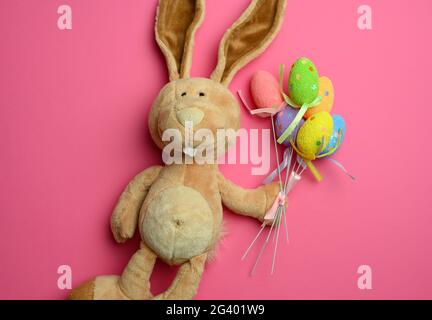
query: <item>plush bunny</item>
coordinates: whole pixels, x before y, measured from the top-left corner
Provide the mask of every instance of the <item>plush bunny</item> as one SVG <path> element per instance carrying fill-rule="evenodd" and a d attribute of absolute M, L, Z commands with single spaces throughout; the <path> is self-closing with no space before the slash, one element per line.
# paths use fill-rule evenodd
<path fill-rule="evenodd" d="M 278 185 L 274 183 L 251 190 L 241 188 L 224 178 L 216 164 L 198 164 L 192 160 L 192 164 L 175 164 L 151 167 L 138 174 L 129 184 L 121 196 L 113 212 L 111 225 L 115 240 L 120 243 L 132 238 L 138 225 L 142 241 L 140 249 L 132 257 L 121 276 L 99 276 L 72 291 L 70 299 L 191 299 L 195 296 L 207 258 L 220 238 L 223 212 L 222 203 L 234 212 L 263 220 L 267 210 L 271 207 L 279 191 Z M 216 136 L 216 130 L 221 128 L 238 130 L 239 126 L 239 104 L 227 87 L 237 71 L 265 50 L 279 31 L 285 10 L 285 0 L 254 0 L 242 15 L 226 33 L 221 40 L 216 67 L 210 78 L 190 78 L 189 73 L 191 66 L 194 35 L 203 19 L 205 9 L 204 0 L 160 0 L 155 29 L 157 42 L 166 59 L 170 81 L 161 91 L 154 103 L 149 118 L 149 127 L 152 139 L 162 149 L 168 144 L 161 138 L 166 129 L 177 129 L 183 133 L 186 121 L 192 122 L 194 130 L 205 128 L 211 130 Z M 150 291 L 150 277 L 157 257 L 171 265 L 181 265 L 170 287 L 163 294 L 153 297 Z M 234 141 L 225 141 L 223 145 L 227 147 Z"/>

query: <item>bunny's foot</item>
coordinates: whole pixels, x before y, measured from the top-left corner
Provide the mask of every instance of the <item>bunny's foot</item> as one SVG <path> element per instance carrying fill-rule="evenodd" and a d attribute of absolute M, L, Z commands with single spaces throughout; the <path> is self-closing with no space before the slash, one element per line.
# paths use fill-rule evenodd
<path fill-rule="evenodd" d="M 70 300 L 94 300 L 94 295 L 95 279 L 90 281 L 86 282 L 77 288 L 72 291 L 68 298 Z"/>
<path fill-rule="evenodd" d="M 120 288 L 119 283 L 120 277 L 112 275 L 113 276 L 99 276 L 94 279 L 83 284 L 77 288 L 73 290 L 69 297 L 70 300 L 131 300 Z"/>

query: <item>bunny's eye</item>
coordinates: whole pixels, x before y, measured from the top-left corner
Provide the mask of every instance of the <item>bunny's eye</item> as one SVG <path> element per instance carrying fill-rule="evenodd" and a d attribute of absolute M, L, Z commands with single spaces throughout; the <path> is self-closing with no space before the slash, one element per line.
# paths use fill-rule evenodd
<path fill-rule="evenodd" d="M 205 93 L 201 92 L 199 94 L 200 97 L 204 97 L 205 95 Z"/>
<path fill-rule="evenodd" d="M 187 95 L 187 94 L 188 93 L 184 92 L 180 95 L 183 97 Z"/>

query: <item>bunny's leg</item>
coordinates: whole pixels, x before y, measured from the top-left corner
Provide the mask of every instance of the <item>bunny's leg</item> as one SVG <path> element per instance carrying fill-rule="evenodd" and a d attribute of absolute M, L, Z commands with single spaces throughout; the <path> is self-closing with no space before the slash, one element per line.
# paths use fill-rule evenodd
<path fill-rule="evenodd" d="M 100 276 L 95 279 L 94 294 L 94 299 L 97 300 L 139 300 L 148 299 L 152 297 L 150 290 L 150 277 L 157 257 L 155 253 L 148 248 L 142 241 L 141 243 L 141 247 L 132 257 L 120 277 L 116 276 Z"/>
<path fill-rule="evenodd" d="M 150 290 L 150 277 L 157 257 L 155 253 L 148 248 L 144 243 L 141 243 L 141 248 L 133 256 L 124 270 L 121 277 L 113 275 L 103 276 L 99 276 L 91 281 L 85 283 L 79 287 L 73 290 L 68 299 L 77 300 L 113 300 L 148 299 L 152 297 Z"/>
<path fill-rule="evenodd" d="M 188 300 L 193 299 L 196 294 L 201 278 L 204 268 L 207 257 L 207 252 L 191 259 L 180 267 L 174 280 L 170 287 L 164 292 L 153 298 L 159 300 Z"/>
<path fill-rule="evenodd" d="M 153 297 L 150 291 L 150 279 L 157 257 L 155 253 L 151 250 L 141 241 L 141 247 L 139 251 L 135 253 L 124 270 L 119 282 L 119 287 L 129 298 L 137 300 L 148 299 Z"/>

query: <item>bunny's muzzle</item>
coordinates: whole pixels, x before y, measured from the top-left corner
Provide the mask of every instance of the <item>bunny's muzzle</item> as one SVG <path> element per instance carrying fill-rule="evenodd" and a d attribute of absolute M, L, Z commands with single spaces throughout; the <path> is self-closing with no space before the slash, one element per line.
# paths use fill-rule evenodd
<path fill-rule="evenodd" d="M 190 107 L 192 108 L 185 108 L 178 111 L 176 111 L 176 117 L 177 119 L 183 127 L 185 127 L 187 122 L 189 122 L 194 126 L 198 125 L 203 120 L 204 116 L 204 112 L 198 108 L 194 107 Z"/>

